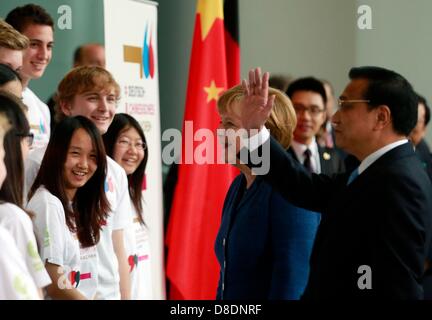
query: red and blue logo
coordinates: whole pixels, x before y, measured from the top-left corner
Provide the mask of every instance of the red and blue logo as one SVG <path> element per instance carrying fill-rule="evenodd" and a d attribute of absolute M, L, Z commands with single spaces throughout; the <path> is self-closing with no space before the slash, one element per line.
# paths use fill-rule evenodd
<path fill-rule="evenodd" d="M 148 30 L 148 26 L 147 24 L 144 36 L 143 53 L 143 58 L 142 58 L 144 70 L 144 74 L 147 79 L 150 76 L 153 80 L 154 74 L 154 57 L 153 44 L 151 30 L 149 36 Z M 147 43 L 147 37 L 149 37 L 149 41 Z"/>
<path fill-rule="evenodd" d="M 124 61 L 126 62 L 138 64 L 140 65 L 140 78 L 149 78 L 153 79 L 155 70 L 154 42 L 152 35 L 152 28 L 147 24 L 145 28 L 143 44 L 143 48 L 139 47 L 124 45 L 123 46 Z"/>

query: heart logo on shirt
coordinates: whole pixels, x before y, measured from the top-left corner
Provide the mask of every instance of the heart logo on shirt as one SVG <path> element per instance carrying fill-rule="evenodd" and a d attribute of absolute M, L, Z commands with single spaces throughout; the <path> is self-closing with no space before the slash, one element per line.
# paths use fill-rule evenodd
<path fill-rule="evenodd" d="M 130 255 L 128 258 L 128 263 L 130 267 L 130 271 L 128 272 L 132 272 L 133 268 L 137 266 L 138 262 L 138 257 L 135 253 L 135 255 Z"/>
<path fill-rule="evenodd" d="M 80 280 L 80 271 L 71 271 L 71 273 L 69 275 L 71 284 L 77 288 L 79 284 Z"/>

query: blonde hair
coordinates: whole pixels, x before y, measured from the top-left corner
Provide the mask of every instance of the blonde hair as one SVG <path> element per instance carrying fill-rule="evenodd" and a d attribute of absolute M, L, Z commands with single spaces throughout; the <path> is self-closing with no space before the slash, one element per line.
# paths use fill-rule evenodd
<path fill-rule="evenodd" d="M 269 87 L 269 96 L 275 95 L 275 99 L 270 116 L 265 124 L 266 128 L 270 130 L 270 134 L 286 149 L 290 146 L 293 136 L 293 132 L 296 126 L 297 121 L 296 114 L 291 101 L 286 94 L 279 90 Z M 234 103 L 241 101 L 244 97 L 244 91 L 241 85 L 237 85 L 225 91 L 218 100 L 217 106 L 219 113 L 224 113 L 228 111 L 234 111 Z"/>
<path fill-rule="evenodd" d="M 104 68 L 96 66 L 80 66 L 71 70 L 61 81 L 58 86 L 55 98 L 56 105 L 55 106 L 55 117 L 57 121 L 62 121 L 66 116 L 61 109 L 60 104 L 67 102 L 72 102 L 76 95 L 95 90 L 97 91 L 114 89 L 115 93 L 116 99 L 120 99 L 120 87 L 111 74 Z"/>
<path fill-rule="evenodd" d="M 23 50 L 28 48 L 29 44 L 29 39 L 25 36 L 19 32 L 6 22 L 0 18 L 0 47 L 2 47 L 13 50 Z"/>

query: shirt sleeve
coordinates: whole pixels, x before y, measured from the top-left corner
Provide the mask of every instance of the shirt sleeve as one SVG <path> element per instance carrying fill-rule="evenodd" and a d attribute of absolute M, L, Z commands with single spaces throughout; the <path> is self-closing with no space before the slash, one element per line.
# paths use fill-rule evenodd
<path fill-rule="evenodd" d="M 125 172 L 122 168 L 119 172 L 118 177 L 117 200 L 117 206 L 114 210 L 113 225 L 113 230 L 117 230 L 124 229 L 129 226 L 132 222 L 131 215 L 133 211 L 128 190 L 128 184 L 127 177 Z"/>
<path fill-rule="evenodd" d="M 60 203 L 56 203 L 46 198 L 40 199 L 33 199 L 29 203 L 28 208 L 36 213 L 34 221 L 36 239 L 38 244 L 42 260 L 56 265 L 63 266 L 64 264 L 64 253 L 66 245 L 65 242 L 65 229 L 64 210 Z"/>
<path fill-rule="evenodd" d="M 2 228 L 0 231 L 0 245 L 2 249 L 0 252 L 0 281 L 1 285 L 0 296 L 0 300 L 39 300 L 40 298 L 38 294 L 37 289 L 30 275 L 23 259 L 11 236 Z"/>
<path fill-rule="evenodd" d="M 27 203 L 27 199 L 28 193 L 35 180 L 40 168 L 41 163 L 45 152 L 45 148 L 43 149 L 39 148 L 31 151 L 30 152 L 24 163 L 25 168 L 24 189 L 24 203 Z"/>
<path fill-rule="evenodd" d="M 51 280 L 38 253 L 35 235 L 34 235 L 32 223 L 30 219 L 24 211 L 19 212 L 14 212 L 15 219 L 8 219 L 5 226 L 13 237 L 20 253 L 24 256 L 24 260 L 29 272 L 38 288 L 42 288 L 50 284 Z M 22 209 L 11 207 L 8 209 L 17 211 Z"/>

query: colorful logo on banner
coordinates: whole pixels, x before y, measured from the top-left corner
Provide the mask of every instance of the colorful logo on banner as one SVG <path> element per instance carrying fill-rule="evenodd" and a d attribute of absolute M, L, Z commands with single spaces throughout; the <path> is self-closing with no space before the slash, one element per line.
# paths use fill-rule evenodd
<path fill-rule="evenodd" d="M 145 79 L 149 78 L 153 79 L 155 70 L 154 46 L 153 41 L 151 29 L 149 30 L 148 23 L 145 29 L 144 36 L 144 40 L 143 47 L 134 47 L 136 46 L 123 45 L 124 59 L 125 62 L 136 63 L 140 65 L 140 78 L 142 79 L 144 73 Z"/>

